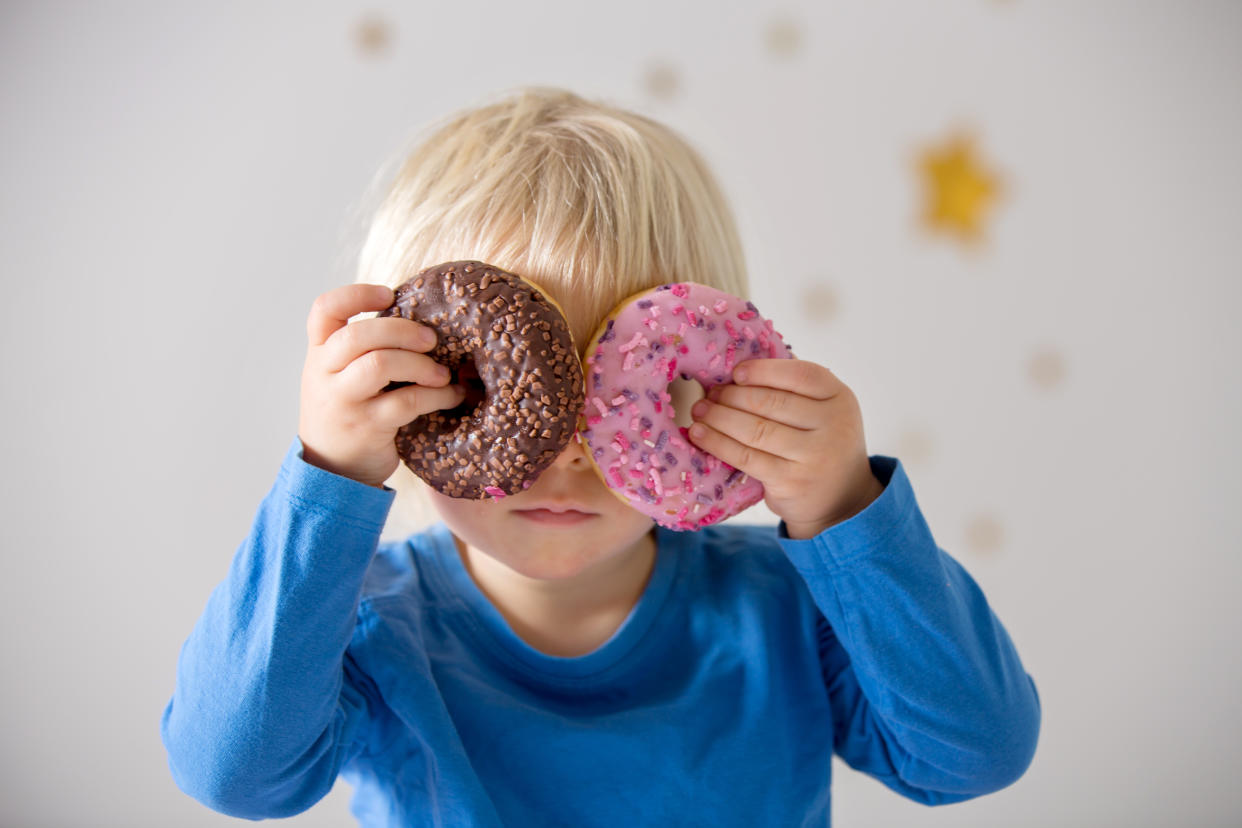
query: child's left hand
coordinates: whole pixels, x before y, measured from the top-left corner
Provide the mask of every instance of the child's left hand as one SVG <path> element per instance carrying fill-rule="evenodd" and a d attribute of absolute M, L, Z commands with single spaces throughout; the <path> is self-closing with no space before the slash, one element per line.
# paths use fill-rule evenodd
<path fill-rule="evenodd" d="M 765 504 L 784 521 L 791 538 L 806 539 L 860 512 L 884 490 L 872 473 L 866 452 L 860 408 L 853 392 L 827 369 L 813 362 L 793 359 L 751 359 L 735 367 L 731 383 L 711 388 L 706 399 L 698 401 L 690 411 L 695 421 L 688 434 L 695 445 L 765 484 Z"/>

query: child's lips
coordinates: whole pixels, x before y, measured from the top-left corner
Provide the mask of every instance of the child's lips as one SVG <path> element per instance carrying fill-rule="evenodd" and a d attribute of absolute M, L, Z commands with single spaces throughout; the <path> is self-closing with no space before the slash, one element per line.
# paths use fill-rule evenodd
<path fill-rule="evenodd" d="M 516 510 L 513 513 L 524 519 L 541 524 L 565 526 L 578 524 L 596 517 L 595 513 L 584 511 L 574 507 L 565 507 L 550 506 Z"/>

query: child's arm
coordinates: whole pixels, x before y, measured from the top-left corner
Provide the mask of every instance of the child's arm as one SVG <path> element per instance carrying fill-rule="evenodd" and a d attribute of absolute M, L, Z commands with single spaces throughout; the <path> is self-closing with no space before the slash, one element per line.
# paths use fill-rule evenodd
<path fill-rule="evenodd" d="M 691 440 L 765 483 L 767 505 L 784 519 L 785 550 L 806 581 L 828 624 L 819 631 L 825 678 L 835 718 L 834 746 L 844 760 L 911 798 L 930 803 L 955 801 L 998 789 L 1017 779 L 1030 762 L 1038 735 L 1040 712 L 1036 693 L 1009 638 L 971 577 L 935 544 L 900 465 L 886 458 L 867 459 L 858 404 L 851 391 L 821 365 L 793 360 L 754 360 L 737 367 L 733 384 L 712 389 L 707 401 L 695 406 Z"/>
<path fill-rule="evenodd" d="M 435 343 L 422 326 L 405 319 L 370 319 L 346 326 L 351 315 L 388 306 L 393 291 L 379 286 L 350 285 L 319 297 L 308 318 L 309 347 L 303 376 L 300 436 L 258 512 L 251 531 L 182 650 L 175 691 L 161 724 L 173 774 L 182 789 L 219 811 L 252 818 L 286 816 L 307 809 L 327 792 L 357 741 L 368 702 L 367 680 L 354 671 L 345 651 L 353 633 L 364 574 L 375 551 L 394 494 L 380 485 L 396 466 L 394 439 L 397 428 L 422 413 L 461 401 L 425 353 Z M 398 391 L 381 392 L 392 379 L 417 383 Z"/>
<path fill-rule="evenodd" d="M 259 508 L 250 534 L 235 556 L 226 579 L 216 587 L 181 653 L 173 696 L 164 713 L 162 733 L 174 779 L 184 791 L 215 810 L 235 816 L 253 818 L 289 816 L 310 807 L 329 791 L 355 740 L 368 703 L 363 683 L 353 680 L 344 654 L 353 632 L 362 579 L 376 546 L 393 494 L 331 475 L 300 460 L 301 446 L 295 444 L 282 466 L 279 478 Z"/>

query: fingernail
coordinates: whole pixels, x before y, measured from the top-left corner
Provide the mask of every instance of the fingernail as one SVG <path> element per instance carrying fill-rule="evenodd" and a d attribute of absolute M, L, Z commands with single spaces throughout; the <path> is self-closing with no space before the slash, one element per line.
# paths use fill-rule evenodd
<path fill-rule="evenodd" d="M 713 402 L 718 402 L 721 392 L 721 386 L 717 385 L 711 387 L 707 392 L 706 397 Z"/>
<path fill-rule="evenodd" d="M 707 403 L 702 400 L 698 400 L 691 408 L 691 413 L 693 417 L 700 418 L 705 415 L 709 407 Z"/>
<path fill-rule="evenodd" d="M 700 424 L 696 423 L 690 426 L 688 433 L 693 440 L 698 441 L 702 439 L 706 434 L 706 427 Z"/>
<path fill-rule="evenodd" d="M 446 381 L 451 378 L 451 374 L 448 368 L 442 365 L 437 364 L 436 369 L 437 376 L 441 379 Z"/>
<path fill-rule="evenodd" d="M 748 371 L 740 367 L 734 370 L 733 379 L 735 383 L 744 383 L 747 379 L 748 375 Z"/>
<path fill-rule="evenodd" d="M 429 328 L 425 327 L 421 327 L 419 332 L 418 341 L 421 347 L 429 348 L 434 346 L 437 340 L 435 332 Z"/>

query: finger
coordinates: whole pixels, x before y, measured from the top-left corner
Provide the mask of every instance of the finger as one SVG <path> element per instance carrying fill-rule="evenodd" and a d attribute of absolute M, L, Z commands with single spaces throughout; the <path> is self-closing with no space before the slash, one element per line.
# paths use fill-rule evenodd
<path fill-rule="evenodd" d="M 695 420 L 741 444 L 789 460 L 797 459 L 800 453 L 799 449 L 807 443 L 807 432 L 725 405 L 704 399 L 696 403 L 691 412 Z"/>
<path fill-rule="evenodd" d="M 733 383 L 739 385 L 765 386 L 793 392 L 813 399 L 824 400 L 831 399 L 847 387 L 828 369 L 814 362 L 792 359 L 754 359 L 740 364 L 733 370 Z"/>
<path fill-rule="evenodd" d="M 398 428 L 425 414 L 438 410 L 454 408 L 462 402 L 465 396 L 465 389 L 459 385 L 440 387 L 430 387 L 413 385 L 384 392 L 369 404 L 369 414 L 374 422 L 387 428 Z"/>
<path fill-rule="evenodd" d="M 696 422 L 689 427 L 688 435 L 692 443 L 720 460 L 762 482 L 777 479 L 788 462 L 764 451 L 744 444 L 702 422 Z"/>
<path fill-rule="evenodd" d="M 333 332 L 323 344 L 322 367 L 329 372 L 341 371 L 360 356 L 371 351 L 393 349 L 426 352 L 435 347 L 436 335 L 432 329 L 419 323 L 400 317 L 367 318 L 347 325 Z"/>
<path fill-rule="evenodd" d="M 314 346 L 323 344 L 332 333 L 345 326 L 350 318 L 362 312 L 384 310 L 394 302 L 394 292 L 386 286 L 369 284 L 352 284 L 339 287 L 320 295 L 313 304 L 307 319 L 307 332 L 309 343 Z"/>
<path fill-rule="evenodd" d="M 441 387 L 450 383 L 451 375 L 447 368 L 437 363 L 426 355 L 398 349 L 372 350 L 361 355 L 336 375 L 338 379 L 337 391 L 351 399 L 365 399 L 376 395 L 392 382 L 413 383 L 428 387 Z"/>
<path fill-rule="evenodd" d="M 798 429 L 810 429 L 816 427 L 824 419 L 821 410 L 823 401 L 813 400 L 800 394 L 764 386 L 742 386 L 729 383 L 712 387 L 707 393 L 708 400 Z"/>

